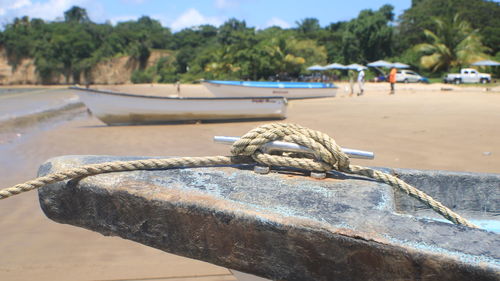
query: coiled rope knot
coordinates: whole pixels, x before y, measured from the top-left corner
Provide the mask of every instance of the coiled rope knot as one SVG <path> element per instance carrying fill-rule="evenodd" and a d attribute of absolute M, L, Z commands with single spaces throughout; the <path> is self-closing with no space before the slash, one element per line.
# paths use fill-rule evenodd
<path fill-rule="evenodd" d="M 232 155 L 250 156 L 258 163 L 269 166 L 284 166 L 297 168 L 314 171 L 329 171 L 334 169 L 344 172 L 350 172 L 350 163 L 349 158 L 336 143 L 334 139 L 324 133 L 306 128 L 296 124 L 278 123 L 273 123 L 260 126 L 248 132 L 233 144 L 231 151 Z M 267 143 L 278 140 L 295 143 L 309 148 L 313 150 L 315 157 L 301 153 L 284 153 L 280 155 L 273 155 L 261 152 L 260 148 Z"/>
<path fill-rule="evenodd" d="M 369 168 L 350 164 L 349 158 L 341 149 L 332 138 L 321 132 L 309 129 L 295 124 L 279 123 L 273 123 L 258 127 L 248 132 L 232 145 L 231 153 L 236 156 L 250 156 L 257 162 L 264 165 L 271 166 L 293 167 L 313 171 L 329 171 L 334 169 L 346 173 L 359 175 L 371 178 L 390 185 L 396 189 L 402 191 L 426 204 L 435 211 L 454 223 L 475 228 L 477 227 L 425 193 L 401 180 L 394 176 Z M 273 155 L 264 153 L 259 150 L 263 145 L 274 140 L 281 140 L 294 143 L 308 147 L 314 151 L 315 158 L 301 153 L 295 155 L 291 154 Z"/>

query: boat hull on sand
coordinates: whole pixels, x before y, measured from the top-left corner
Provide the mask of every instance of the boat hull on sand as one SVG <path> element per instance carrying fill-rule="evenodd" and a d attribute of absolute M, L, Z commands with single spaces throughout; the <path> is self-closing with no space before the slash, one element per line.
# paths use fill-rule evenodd
<path fill-rule="evenodd" d="M 301 99 L 316 98 L 335 97 L 337 89 L 337 87 L 331 83 L 318 83 L 296 82 L 267 82 L 245 81 L 229 81 L 208 80 L 201 83 L 215 96 L 218 97 L 272 97 L 284 97 L 288 99 Z"/>
<path fill-rule="evenodd" d="M 251 120 L 278 119 L 285 119 L 287 103 L 286 99 L 277 97 L 247 98 L 202 98 L 162 97 L 138 95 L 108 91 L 71 87 L 94 115 L 108 125 L 153 124 L 174 122 L 195 121 Z"/>

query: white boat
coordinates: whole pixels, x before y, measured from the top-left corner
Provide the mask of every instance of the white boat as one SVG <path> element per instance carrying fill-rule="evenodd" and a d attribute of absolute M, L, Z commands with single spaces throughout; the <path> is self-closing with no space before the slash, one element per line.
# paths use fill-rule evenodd
<path fill-rule="evenodd" d="M 285 97 L 288 99 L 301 99 L 314 98 L 333 97 L 336 95 L 337 87 L 332 83 L 306 82 L 271 82 L 249 81 L 233 81 L 211 80 L 205 80 L 201 82 L 214 96 L 219 97 L 263 97 L 278 96 Z"/>
<path fill-rule="evenodd" d="M 242 98 L 234 97 L 230 98 L 192 97 L 165 97 L 138 95 L 101 90 L 89 89 L 77 87 L 71 87 L 95 116 L 108 125 L 143 124 L 150 124 L 174 122 L 178 121 L 227 120 L 272 119 L 286 119 L 287 100 L 281 97 Z"/>

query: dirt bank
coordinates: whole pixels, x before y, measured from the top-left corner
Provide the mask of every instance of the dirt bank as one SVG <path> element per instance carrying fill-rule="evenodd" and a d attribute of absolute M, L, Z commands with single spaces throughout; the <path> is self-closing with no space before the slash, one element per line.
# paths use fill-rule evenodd
<path fill-rule="evenodd" d="M 139 68 L 138 61 L 128 56 L 122 56 L 106 59 L 94 66 L 90 72 L 90 82 L 93 84 L 108 84 L 110 85 L 131 83 L 130 79 L 133 71 Z M 23 59 L 15 66 L 8 60 L 5 49 L 0 46 L 0 85 L 33 85 L 42 84 L 42 81 L 36 70 L 34 60 L 29 58 Z M 147 62 L 147 66 L 153 66 L 160 58 L 171 55 L 165 51 L 153 50 Z M 70 76 L 68 81 L 63 75 L 54 75 L 49 81 L 45 81 L 46 84 L 74 84 L 74 80 Z M 82 84 L 86 79 L 82 73 L 80 80 Z"/>

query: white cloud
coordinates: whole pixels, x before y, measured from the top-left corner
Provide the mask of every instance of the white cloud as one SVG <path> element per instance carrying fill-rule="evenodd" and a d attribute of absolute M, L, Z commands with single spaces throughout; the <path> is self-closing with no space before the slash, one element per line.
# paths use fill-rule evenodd
<path fill-rule="evenodd" d="M 58 17 L 62 17 L 64 12 L 73 6 L 82 6 L 90 1 L 88 0 L 51 0 L 43 2 L 32 2 L 29 0 L 0 0 L 0 5 L 2 8 L 3 13 L 0 12 L 0 16 L 1 15 L 9 19 L 16 17 L 24 16 L 28 16 L 31 18 L 41 18 L 45 20 L 53 20 Z"/>
<path fill-rule="evenodd" d="M 10 9 L 18 9 L 23 7 L 28 6 L 32 4 L 30 0 L 21 0 L 19 1 L 14 1 L 16 2 L 12 4 L 9 8 Z"/>
<path fill-rule="evenodd" d="M 92 0 L 15 0 L 0 0 L 0 23 L 5 24 L 9 23 L 16 17 L 27 16 L 31 18 L 40 18 L 49 21 L 62 19 L 64 16 L 64 12 L 71 8 L 73 6 L 78 6 L 86 9 L 91 20 L 95 22 L 105 22 L 108 18 L 105 12 L 104 8 L 100 2 Z"/>
<path fill-rule="evenodd" d="M 28 6 L 32 4 L 30 0 L 21 0 L 17 1 L 13 0 L 0 0 L 0 16 L 2 16 L 13 10 L 16 10 L 26 6 Z"/>
<path fill-rule="evenodd" d="M 204 24 L 209 24 L 213 25 L 218 26 L 223 23 L 223 19 L 216 17 L 207 17 L 201 14 L 198 10 L 193 8 L 189 9 L 174 20 L 170 26 L 173 31 L 177 31 L 181 29 Z"/>
<path fill-rule="evenodd" d="M 52 20 L 58 17 L 62 17 L 65 11 L 74 6 L 82 6 L 87 0 L 50 0 L 44 3 L 37 2 L 25 7 L 19 10 L 24 10 L 24 14 L 25 14 L 31 17 L 36 17 L 48 20 Z"/>
<path fill-rule="evenodd" d="M 272 18 L 266 22 L 265 28 L 273 26 L 278 26 L 282 28 L 290 28 L 291 26 L 289 23 L 279 18 L 275 17 Z"/>

